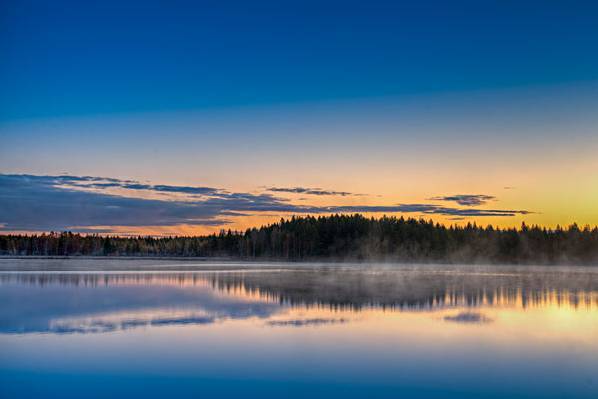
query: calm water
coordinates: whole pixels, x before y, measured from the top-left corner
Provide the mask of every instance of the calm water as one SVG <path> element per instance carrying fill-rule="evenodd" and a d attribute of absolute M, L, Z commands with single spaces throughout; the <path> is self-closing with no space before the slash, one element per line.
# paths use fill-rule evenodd
<path fill-rule="evenodd" d="M 598 398 L 598 269 L 443 266 L 345 266 L 187 262 L 136 260 L 4 260 L 0 260 L 0 397 L 184 397 L 337 397 L 574 398 Z"/>

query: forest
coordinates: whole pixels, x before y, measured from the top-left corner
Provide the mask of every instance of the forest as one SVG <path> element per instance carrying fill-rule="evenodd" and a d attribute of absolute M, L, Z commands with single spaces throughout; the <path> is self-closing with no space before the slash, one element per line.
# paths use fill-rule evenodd
<path fill-rule="evenodd" d="M 447 226 L 422 219 L 387 217 L 369 218 L 357 214 L 313 217 L 295 217 L 272 224 L 240 232 L 223 230 L 218 234 L 199 236 L 154 237 L 149 236 L 125 237 L 64 232 L 35 235 L 0 235 L 0 256 L 92 256 L 165 257 L 213 257 L 249 260 L 255 259 L 268 260 L 309 261 L 317 260 L 332 261 L 380 261 L 436 263 L 566 264 L 590 265 L 598 263 L 598 227 L 580 227 L 574 224 L 566 228 L 557 227 L 553 229 L 522 224 L 520 228 L 499 228 L 469 224 L 462 226 Z"/>

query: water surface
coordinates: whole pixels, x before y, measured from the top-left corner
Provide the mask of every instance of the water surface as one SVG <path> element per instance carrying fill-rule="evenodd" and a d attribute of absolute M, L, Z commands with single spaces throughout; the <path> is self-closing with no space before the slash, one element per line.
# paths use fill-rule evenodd
<path fill-rule="evenodd" d="M 224 263 L 142 260 L 75 260 L 0 259 L 0 397 L 216 397 L 325 397 L 598 398 L 598 269 L 589 268 L 468 266 L 356 265 Z"/>

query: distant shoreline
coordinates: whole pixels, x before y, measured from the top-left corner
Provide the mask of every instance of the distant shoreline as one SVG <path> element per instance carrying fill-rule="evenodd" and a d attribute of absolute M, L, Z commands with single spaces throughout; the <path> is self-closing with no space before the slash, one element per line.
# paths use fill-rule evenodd
<path fill-rule="evenodd" d="M 312 217 L 297 217 L 242 232 L 225 231 L 207 236 L 151 237 L 127 237 L 88 235 L 67 232 L 36 235 L 0 235 L 0 256 L 25 257 L 49 257 L 40 259 L 64 259 L 90 257 L 94 259 L 146 259 L 208 261 L 281 262 L 321 262 L 325 263 L 348 262 L 371 262 L 421 264 L 466 264 L 553 265 L 598 265 L 598 227 L 580 227 L 574 224 L 566 228 L 547 229 L 543 227 L 522 225 L 520 229 L 501 229 L 490 226 L 483 227 L 472 224 L 465 226 L 444 226 L 431 221 L 391 217 L 369 218 L 358 215 L 339 215 Z"/>
<path fill-rule="evenodd" d="M 95 256 L 91 255 L 75 255 L 55 256 L 27 255 L 0 255 L 0 260 L 21 259 L 38 259 L 42 260 L 47 259 L 62 259 L 66 260 L 77 259 L 102 260 L 136 260 L 140 259 L 155 260 L 178 260 L 201 261 L 239 261 L 248 262 L 252 260 L 247 260 L 225 257 L 197 257 L 175 256 L 121 256 L 99 255 Z"/>
<path fill-rule="evenodd" d="M 75 261 L 80 260 L 91 261 L 160 261 L 195 262 L 206 263 L 206 267 L 211 263 L 243 264 L 270 265 L 268 266 L 283 265 L 293 266 L 306 265 L 337 266 L 379 266 L 390 267 L 419 266 L 424 267 L 431 266 L 448 267 L 452 266 L 507 267 L 513 267 L 532 268 L 537 267 L 562 268 L 598 268 L 598 264 L 546 263 L 510 263 L 468 262 L 410 261 L 386 259 L 388 260 L 374 259 L 369 260 L 363 259 L 309 259 L 295 260 L 268 258 L 250 258 L 246 259 L 230 257 L 202 257 L 166 256 L 162 257 L 156 256 L 89 256 L 85 255 L 57 256 L 50 256 L 28 255 L 22 256 L 0 255 L 0 261 L 13 260 L 23 261 L 28 260 L 62 260 Z M 3 270 L 0 266 L 0 272 L 14 270 Z M 193 269 L 182 269 L 179 271 L 188 271 Z M 109 269 L 100 269 L 99 271 L 109 271 Z M 153 271 L 160 271 L 157 269 L 149 269 Z M 122 269 L 114 269 L 117 271 Z"/>

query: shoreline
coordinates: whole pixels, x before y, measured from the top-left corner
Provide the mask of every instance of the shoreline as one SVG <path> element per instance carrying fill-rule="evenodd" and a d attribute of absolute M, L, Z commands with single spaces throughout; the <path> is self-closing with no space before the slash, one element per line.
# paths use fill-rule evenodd
<path fill-rule="evenodd" d="M 7 272 L 32 271 L 44 272 L 65 271 L 150 271 L 154 272 L 165 271 L 173 271 L 216 270 L 233 266 L 243 270 L 253 267 L 268 269 L 274 268 L 291 269 L 323 268 L 342 269 L 366 268 L 393 269 L 418 268 L 424 269 L 432 267 L 449 268 L 453 267 L 490 268 L 512 268 L 532 270 L 536 268 L 557 270 L 562 269 L 570 270 L 577 269 L 598 269 L 598 264 L 547 264 L 531 263 L 527 264 L 501 263 L 432 262 L 426 262 L 391 260 L 314 259 L 308 260 L 289 260 L 268 258 L 262 259 L 245 259 L 222 257 L 168 257 L 118 256 L 10 256 L 0 255 L 0 273 Z M 65 267 L 58 264 L 42 265 L 43 261 L 65 261 L 73 266 Z M 127 269 L 127 263 L 140 263 L 145 260 L 153 264 L 140 265 Z M 10 265 L 9 261 L 17 261 L 22 267 Z M 33 261 L 39 264 L 25 265 L 20 263 L 29 261 Z M 95 266 L 88 263 L 98 261 L 105 264 Z M 177 262 L 167 266 L 166 262 Z M 76 265 L 77 261 L 82 261 L 83 264 Z M 116 265 L 122 261 L 122 265 Z"/>

